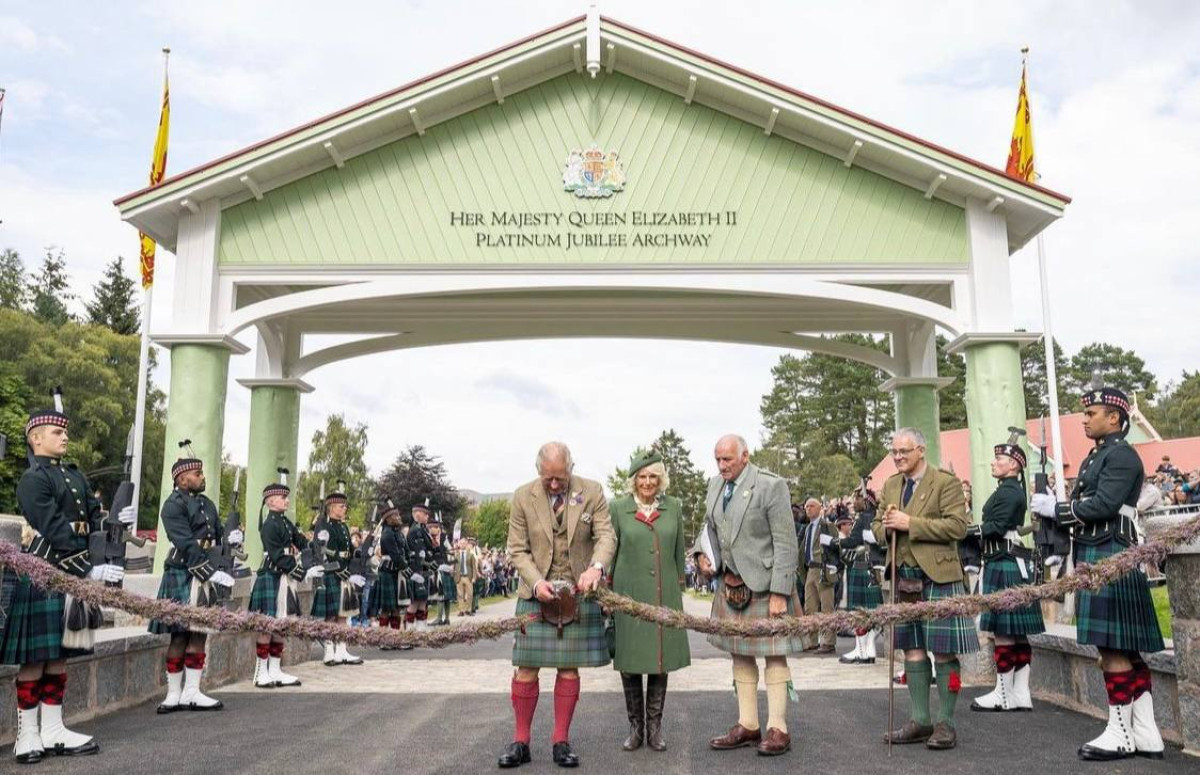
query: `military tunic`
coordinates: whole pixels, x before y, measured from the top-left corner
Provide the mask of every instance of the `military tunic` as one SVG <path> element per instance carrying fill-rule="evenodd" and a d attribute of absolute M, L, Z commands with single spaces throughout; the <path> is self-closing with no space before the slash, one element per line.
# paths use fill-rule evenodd
<path fill-rule="evenodd" d="M 209 605 L 217 603 L 211 596 L 200 595 L 200 585 L 206 583 L 217 570 L 209 560 L 207 551 L 224 541 L 224 531 L 216 506 L 211 499 L 200 493 L 192 494 L 176 487 L 164 502 L 160 516 L 163 527 L 172 546 L 164 563 L 164 570 L 157 597 L 187 604 L 197 604 L 205 596 Z M 148 630 L 156 634 L 182 633 L 190 631 L 185 625 L 169 625 L 157 620 L 151 620 Z"/>
<path fill-rule="evenodd" d="M 315 585 L 311 616 L 320 619 L 337 618 L 342 613 L 343 582 L 348 587 L 349 565 L 353 552 L 349 529 L 345 522 L 329 519 L 324 529 L 329 534 L 324 546 L 324 558 L 321 562 L 337 562 L 338 568 L 334 571 L 328 571 Z"/>
<path fill-rule="evenodd" d="M 997 488 L 984 504 L 980 529 L 984 550 L 983 593 L 988 594 L 1009 588 L 1033 583 L 1033 569 L 1028 558 L 1015 556 L 1009 542 L 1009 534 L 1021 527 L 1025 519 L 1027 499 L 1019 478 L 1007 477 L 999 481 Z M 983 611 L 979 629 L 1003 636 L 1021 636 L 1045 632 L 1040 604 L 1036 602 L 1022 608 L 1003 611 Z M 1016 552 L 1023 554 L 1023 549 L 1017 547 Z"/>
<path fill-rule="evenodd" d="M 75 466 L 50 457 L 37 456 L 32 467 L 24 472 L 17 487 L 17 497 L 23 516 L 37 535 L 24 552 L 38 555 L 59 569 L 77 577 L 86 577 L 92 568 L 88 555 L 88 534 L 101 525 L 101 505 L 94 497 L 85 476 Z M 65 595 L 36 588 L 27 577 L 4 570 L 14 588 L 0 648 L 0 664 L 22 665 L 77 656 L 89 651 L 63 648 Z"/>
<path fill-rule="evenodd" d="M 367 613 L 372 617 L 399 616 L 409 604 L 407 577 L 411 575 L 408 562 L 407 543 L 400 526 L 393 527 L 385 524 L 381 529 L 380 548 L 382 557 L 377 580 L 372 590 Z"/>
<path fill-rule="evenodd" d="M 287 595 L 288 609 L 280 611 L 278 605 L 281 584 L 288 578 L 298 582 L 305 578 L 306 570 L 298 560 L 295 554 L 308 547 L 308 541 L 284 513 L 271 511 L 264 520 L 260 532 L 264 554 L 264 560 L 258 571 L 252 592 L 248 610 L 272 616 L 300 615 L 298 599 L 290 589 Z"/>
<path fill-rule="evenodd" d="M 429 600 L 433 586 L 436 582 L 436 565 L 433 561 L 434 546 L 432 538 L 426 526 L 414 521 L 406 538 L 407 555 L 410 584 L 411 600 L 418 603 Z M 412 574 L 418 574 L 425 580 L 421 583 L 411 582 Z"/>

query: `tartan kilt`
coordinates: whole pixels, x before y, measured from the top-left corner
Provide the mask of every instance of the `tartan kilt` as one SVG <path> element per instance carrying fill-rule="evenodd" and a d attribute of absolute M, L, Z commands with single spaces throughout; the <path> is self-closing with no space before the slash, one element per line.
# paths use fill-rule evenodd
<path fill-rule="evenodd" d="M 597 602 L 591 599 L 577 598 L 578 619 L 563 629 L 561 639 L 556 627 L 547 624 L 539 619 L 528 623 L 514 636 L 512 664 L 519 667 L 547 667 L 568 668 L 604 666 L 611 661 L 605 631 L 605 617 Z M 536 600 L 518 599 L 515 615 L 521 617 L 540 613 L 540 605 Z"/>
<path fill-rule="evenodd" d="M 65 595 L 40 589 L 33 585 L 27 576 L 22 575 L 16 578 L 2 639 L 0 639 L 0 664 L 11 665 L 20 665 L 67 658 L 91 653 L 91 650 L 64 648 L 62 644 L 64 629 Z M 16 575 L 6 569 L 5 575 Z"/>
<path fill-rule="evenodd" d="M 261 613 L 272 617 L 277 616 L 277 598 L 282 574 L 276 573 L 265 569 L 258 572 L 253 587 L 248 607 L 248 611 Z"/>
<path fill-rule="evenodd" d="M 161 600 L 172 600 L 187 605 L 190 601 L 192 580 L 192 576 L 186 569 L 173 567 L 164 567 L 157 598 Z M 151 620 L 148 627 L 149 632 L 155 634 L 167 634 L 184 633 L 191 631 L 184 625 L 168 625 L 157 620 Z"/>
<path fill-rule="evenodd" d="M 867 568 L 858 569 L 851 566 L 847 572 L 847 609 L 852 610 L 871 610 L 882 604 L 882 589 L 875 582 L 871 569 Z"/>
<path fill-rule="evenodd" d="M 341 606 L 341 581 L 334 573 L 328 573 L 322 577 L 320 582 L 314 585 L 314 593 L 310 616 L 322 620 L 339 615 Z"/>
<path fill-rule="evenodd" d="M 1078 642 L 1112 650 L 1147 652 L 1163 651 L 1165 647 L 1145 573 L 1139 569 L 1096 591 L 1080 590 L 1076 593 L 1076 622 Z M 1124 547 L 1113 539 L 1096 547 L 1075 543 L 1075 563 L 1093 563 L 1122 551 Z"/>
<path fill-rule="evenodd" d="M 368 616 L 376 618 L 381 615 L 398 613 L 402 610 L 397 601 L 397 573 L 385 571 L 380 572 L 370 595 L 368 609 Z"/>
<path fill-rule="evenodd" d="M 439 572 L 439 579 L 443 602 L 452 603 L 457 602 L 457 586 L 451 573 Z"/>
<path fill-rule="evenodd" d="M 898 649 L 922 649 L 935 654 L 965 654 L 979 651 L 980 645 L 973 617 L 957 616 L 942 619 L 896 623 L 895 628 L 894 647 Z M 923 583 L 922 601 L 938 600 L 967 594 L 962 581 L 942 584 L 933 582 L 920 568 L 903 565 L 897 569 L 900 578 L 921 579 Z"/>
<path fill-rule="evenodd" d="M 749 638 L 737 636 L 707 635 L 708 642 L 715 647 L 731 654 L 756 657 L 781 656 L 802 652 L 804 647 L 803 640 L 800 636 L 790 637 L 767 637 Z M 751 603 L 741 611 L 731 608 L 725 600 L 724 591 L 725 585 L 722 577 L 715 594 L 710 615 L 715 620 L 764 619 L 769 617 L 769 593 L 752 593 Z M 795 617 L 803 610 L 797 593 L 794 589 L 788 599 L 786 615 Z"/>
<path fill-rule="evenodd" d="M 1010 636 L 1037 634 L 1045 632 L 1045 628 L 1040 603 L 1035 602 L 1023 607 L 1005 611 L 997 611 L 985 610 L 981 616 L 979 629 L 999 635 Z M 1007 556 L 998 559 L 985 561 L 982 577 L 983 594 L 988 594 L 1010 588 L 1029 585 L 1032 581 L 1022 577 L 1016 559 Z"/>

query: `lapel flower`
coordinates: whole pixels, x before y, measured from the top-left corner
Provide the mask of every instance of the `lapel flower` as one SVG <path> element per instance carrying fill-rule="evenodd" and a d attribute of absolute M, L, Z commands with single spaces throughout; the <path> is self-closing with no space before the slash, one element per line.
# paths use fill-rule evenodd
<path fill-rule="evenodd" d="M 583 502 L 583 497 L 582 492 L 576 491 L 571 493 L 570 500 L 571 505 L 581 505 Z"/>

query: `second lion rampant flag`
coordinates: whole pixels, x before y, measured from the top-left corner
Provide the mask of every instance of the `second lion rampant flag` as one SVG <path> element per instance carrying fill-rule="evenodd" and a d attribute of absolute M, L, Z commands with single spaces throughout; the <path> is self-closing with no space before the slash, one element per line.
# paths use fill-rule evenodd
<path fill-rule="evenodd" d="M 164 71 L 164 86 L 160 118 L 153 151 L 149 180 L 151 187 L 159 184 L 165 176 L 170 112 L 168 77 Z M 156 244 L 152 238 L 140 232 L 140 263 L 143 288 L 149 289 L 153 284 Z"/>
<path fill-rule="evenodd" d="M 1010 147 L 1005 170 L 1008 176 L 1032 183 L 1036 180 L 1034 160 L 1034 147 L 1030 108 L 1026 85 L 1026 67 L 1023 62 L 1018 102 Z"/>

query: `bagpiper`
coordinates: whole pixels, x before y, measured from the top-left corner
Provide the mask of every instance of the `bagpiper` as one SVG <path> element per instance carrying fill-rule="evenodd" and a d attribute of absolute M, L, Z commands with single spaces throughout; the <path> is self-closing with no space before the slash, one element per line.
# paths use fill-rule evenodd
<path fill-rule="evenodd" d="M 1077 591 L 1076 624 L 1078 643 L 1097 646 L 1109 704 L 1108 724 L 1101 735 L 1080 747 L 1077 755 L 1084 760 L 1113 760 L 1135 756 L 1162 758 L 1164 746 L 1154 715 L 1150 670 L 1140 653 L 1163 651 L 1164 645 L 1145 572 L 1139 569 L 1098 590 Z M 1096 444 L 1082 463 L 1070 499 L 1053 505 L 1052 512 L 1058 524 L 1071 528 L 1073 536 L 1073 556 L 1076 564 L 1092 564 L 1138 543 L 1135 505 L 1143 484 L 1144 470 L 1140 457 L 1125 439 L 1129 429 L 1130 401 L 1124 393 L 1114 388 L 1096 388 L 1083 395 L 1085 435 Z M 1040 515 L 1051 511 L 1046 498 L 1034 503 Z"/>
<path fill-rule="evenodd" d="M 290 489 L 287 484 L 288 469 L 278 468 L 280 480 L 264 487 L 259 519 L 259 528 L 264 554 L 251 594 L 248 610 L 274 617 L 300 616 L 300 609 L 297 586 L 302 581 L 322 578 L 324 571 L 320 563 L 306 569 L 296 556 L 309 545 L 307 540 L 285 513 L 290 504 Z M 300 686 L 300 678 L 283 672 L 280 667 L 284 646 L 283 638 L 263 633 L 257 636 L 254 685 L 258 688 Z"/>
<path fill-rule="evenodd" d="M 414 505 L 411 510 L 412 523 L 406 536 L 406 546 L 408 566 L 406 570 L 411 602 L 407 609 L 406 616 L 407 623 L 418 631 L 427 631 L 427 609 L 436 580 L 437 566 L 433 559 L 435 546 L 427 524 L 432 514 L 427 498 L 425 503 Z"/>
<path fill-rule="evenodd" d="M 204 494 L 206 481 L 202 462 L 191 453 L 190 442 L 180 444 L 189 454 L 176 460 L 171 470 L 174 487 L 163 503 L 159 519 L 172 546 L 167 555 L 157 597 L 195 606 L 211 606 L 220 603 L 214 586 L 230 588 L 234 585 L 234 577 L 212 565 L 209 552 L 227 541 L 238 545 L 242 539 L 240 529 L 226 536 L 215 503 Z M 179 710 L 210 711 L 223 709 L 223 702 L 205 695 L 199 690 L 206 659 L 206 634 L 183 625 L 152 620 L 149 625 L 150 633 L 171 635 L 166 656 L 167 696 L 156 712 L 167 715 Z"/>
<path fill-rule="evenodd" d="M 99 745 L 92 737 L 71 731 L 63 725 L 63 701 L 67 682 L 66 659 L 91 652 L 100 617 L 99 607 L 87 607 L 65 595 L 36 587 L 28 576 L 6 571 L 5 585 L 14 589 L 0 646 L 0 663 L 19 666 L 16 678 L 17 730 L 13 751 L 18 763 L 36 763 L 46 754 L 73 756 L 98 753 Z M 29 465 L 17 486 L 17 500 L 32 537 L 23 543 L 23 553 L 32 554 L 73 576 L 114 584 L 120 582 L 125 572 L 120 566 L 104 564 L 93 565 L 88 554 L 88 535 L 101 525 L 101 507 L 83 473 L 75 465 L 62 461 L 68 449 L 68 418 L 63 411 L 60 392 L 54 391 L 55 408 L 32 413 L 24 427 Z M 116 518 L 128 527 L 136 523 L 136 507 L 128 506 Z"/>
<path fill-rule="evenodd" d="M 983 505 L 980 529 L 984 567 L 982 582 L 984 594 L 1033 583 L 1034 571 L 1031 552 L 1022 545 L 1018 531 L 1025 521 L 1027 499 L 1024 472 L 1027 462 L 1026 454 L 1018 443 L 1018 432 L 1013 432 L 1007 443 L 995 445 L 991 473 L 998 481 L 997 488 Z M 993 657 L 997 678 L 995 689 L 973 701 L 971 711 L 1032 711 L 1032 702 L 1029 682 L 1032 651 L 1026 636 L 1045 632 L 1040 604 L 1035 602 L 1021 608 L 1005 611 L 984 611 L 980 621 L 980 629 L 992 633 L 994 644 Z"/>
<path fill-rule="evenodd" d="M 350 587 L 362 589 L 365 584 L 364 576 L 350 573 L 349 566 L 353 553 L 349 529 L 345 521 L 348 509 L 345 481 L 339 480 L 334 491 L 325 497 L 323 505 L 325 519 L 318 527 L 314 543 L 323 548 L 324 561 L 337 564 L 337 570 L 327 573 L 315 583 L 311 617 L 345 625 L 349 616 L 357 613 L 357 598 Z M 329 641 L 322 642 L 324 651 L 323 662 L 328 666 L 350 664 L 359 665 L 363 663 L 363 658 L 348 653 L 345 641 Z"/>

